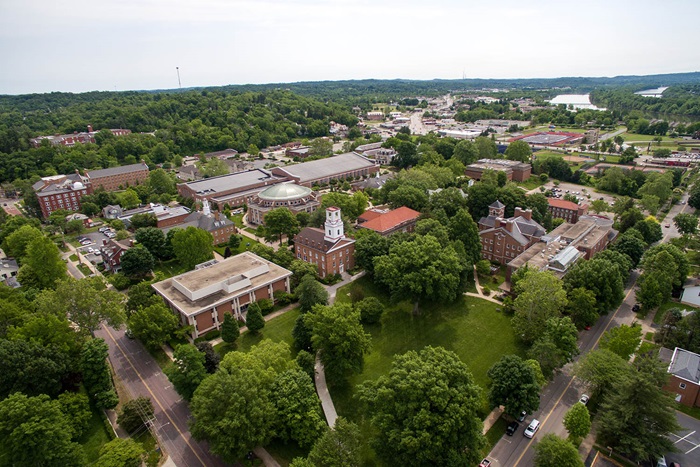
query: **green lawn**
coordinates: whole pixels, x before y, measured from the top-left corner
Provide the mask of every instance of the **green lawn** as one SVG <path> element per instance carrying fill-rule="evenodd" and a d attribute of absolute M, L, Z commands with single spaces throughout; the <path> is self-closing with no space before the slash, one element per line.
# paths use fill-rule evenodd
<path fill-rule="evenodd" d="M 78 442 L 83 448 L 89 465 L 93 464 L 99 457 L 99 452 L 103 445 L 110 441 L 112 437 L 108 431 L 108 427 L 103 420 L 98 410 L 93 407 L 89 426 Z"/>
<path fill-rule="evenodd" d="M 668 301 L 660 305 L 654 317 L 653 323 L 657 324 L 661 324 L 666 311 L 672 308 L 678 308 L 681 310 L 700 311 L 700 309 L 687 305 L 682 304 L 678 302 Z"/>
<path fill-rule="evenodd" d="M 497 304 L 483 299 L 463 296 L 453 304 L 423 304 L 421 316 L 413 316 L 411 303 L 405 301 L 387 309 L 380 325 L 368 326 L 367 331 L 372 335 L 372 346 L 365 358 L 364 371 L 360 374 L 352 375 L 344 385 L 330 388 L 338 413 L 357 420 L 356 405 L 352 399 L 355 386 L 366 380 L 376 380 L 379 376 L 388 374 L 394 356 L 410 350 L 419 350 L 428 345 L 441 346 L 456 353 L 469 367 L 477 384 L 486 389 L 488 382 L 487 371 L 502 356 L 508 354 L 523 355 L 524 349 L 517 340 L 510 325 L 510 318 L 496 311 Z M 365 297 L 375 296 L 389 306 L 388 296 L 381 290 L 364 277 L 338 290 L 337 298 L 338 302 L 350 302 L 349 294 L 352 287 L 362 287 Z"/>
<path fill-rule="evenodd" d="M 628 133 L 624 133 L 620 136 L 626 141 L 652 142 L 656 135 L 647 135 Z M 675 139 L 667 136 L 663 136 L 662 139 L 663 142 L 677 142 L 682 140 L 677 138 Z"/>
<path fill-rule="evenodd" d="M 71 254 L 69 257 L 70 260 L 73 261 L 78 261 L 79 259 L 77 255 L 75 254 Z"/>
<path fill-rule="evenodd" d="M 173 259 L 166 261 L 162 261 L 157 262 L 153 269 L 154 274 L 159 272 L 163 274 L 165 278 L 169 278 L 183 273 L 188 270 L 176 260 L 178 259 Z"/>
<path fill-rule="evenodd" d="M 539 178 L 539 176 L 531 176 L 529 179 L 523 182 L 518 182 L 518 185 L 527 189 L 527 190 L 531 190 L 543 185 L 543 184 Z"/>
<path fill-rule="evenodd" d="M 262 339 L 270 339 L 276 342 L 284 341 L 291 347 L 294 356 L 292 330 L 300 313 L 299 309 L 294 309 L 266 322 L 265 326 L 259 333 L 254 334 L 247 332 L 241 335 L 235 344 L 231 345 L 224 343 L 217 344 L 214 348 L 222 357 L 229 352 L 235 350 L 246 352 L 254 345 L 258 344 Z"/>
<path fill-rule="evenodd" d="M 504 436 L 508 423 L 503 417 L 499 417 L 498 419 L 486 434 L 487 444 L 482 453 L 482 457 L 486 457 L 488 454 L 502 437 Z"/>

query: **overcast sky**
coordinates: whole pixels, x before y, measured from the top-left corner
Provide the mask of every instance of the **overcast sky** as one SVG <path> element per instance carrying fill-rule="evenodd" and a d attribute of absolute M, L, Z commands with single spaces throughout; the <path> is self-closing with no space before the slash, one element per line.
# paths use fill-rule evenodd
<path fill-rule="evenodd" d="M 609 76 L 700 71 L 700 38 L 697 27 L 700 11 L 699 0 L 599 0 L 583 1 L 557 0 L 243 0 L 0 0 L 0 94 L 64 91 L 167 89 L 179 86 L 175 67 L 179 67 L 183 87 L 235 84 L 377 78 L 384 79 L 519 78 L 577 76 Z"/>

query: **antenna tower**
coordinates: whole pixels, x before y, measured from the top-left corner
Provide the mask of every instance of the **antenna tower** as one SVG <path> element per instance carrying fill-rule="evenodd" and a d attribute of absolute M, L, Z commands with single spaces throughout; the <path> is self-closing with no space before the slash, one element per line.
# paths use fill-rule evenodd
<path fill-rule="evenodd" d="M 179 88 L 181 89 L 181 83 L 179 71 L 179 67 L 176 67 L 176 68 L 178 79 Z"/>

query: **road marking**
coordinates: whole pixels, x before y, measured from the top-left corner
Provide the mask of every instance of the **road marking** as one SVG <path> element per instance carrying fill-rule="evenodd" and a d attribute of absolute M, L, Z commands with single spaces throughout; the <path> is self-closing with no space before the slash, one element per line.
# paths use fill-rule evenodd
<path fill-rule="evenodd" d="M 686 454 L 688 454 L 693 451 L 699 447 L 700 447 L 700 445 L 695 445 L 694 447 L 685 453 Z"/>
<path fill-rule="evenodd" d="M 207 465 L 201 458 L 188 439 L 184 435 L 177 425 L 174 422 L 160 402 L 144 379 L 134 365 L 129 357 L 116 340 L 110 331 L 106 326 L 104 329 L 137 375 L 151 396 L 175 429 L 180 435 L 185 443 L 186 443 L 203 466 Z"/>
<path fill-rule="evenodd" d="M 624 304 L 630 295 L 634 290 L 636 283 L 636 279 L 630 286 L 630 290 L 623 299 L 623 303 L 620 305 L 612 316 L 608 324 L 596 341 L 591 350 L 595 349 L 598 346 L 599 342 L 603 335 L 614 321 L 623 304 Z M 571 380 L 566 387 L 559 398 L 554 405 L 543 421 L 541 422 L 540 429 L 541 430 L 556 408 L 577 377 L 573 376 Z M 526 447 L 518 458 L 514 465 L 514 467 L 518 466 L 525 454 L 530 448 L 535 439 L 534 437 L 528 442 Z"/>
<path fill-rule="evenodd" d="M 693 431 L 689 433 L 681 438 L 680 438 L 673 444 L 676 444 L 682 441 L 683 441 L 688 437 L 695 433 L 697 431 Z"/>

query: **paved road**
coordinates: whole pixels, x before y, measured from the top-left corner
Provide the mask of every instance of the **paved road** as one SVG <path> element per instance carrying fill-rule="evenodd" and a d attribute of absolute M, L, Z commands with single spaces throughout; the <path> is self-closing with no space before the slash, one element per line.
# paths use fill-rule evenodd
<path fill-rule="evenodd" d="M 676 416 L 678 423 L 684 428 L 676 434 L 671 434 L 671 438 L 675 445 L 677 452 L 672 453 L 665 455 L 667 463 L 676 462 L 684 466 L 700 466 L 700 420 L 695 419 L 680 412 L 676 412 Z"/>
<path fill-rule="evenodd" d="M 209 452 L 206 443 L 195 441 L 190 435 L 188 425 L 190 414 L 188 406 L 175 391 L 157 363 L 138 341 L 126 338 L 123 332 L 104 325 L 102 329 L 96 332 L 96 336 L 105 339 L 109 347 L 109 358 L 117 375 L 132 397 L 144 396 L 150 398 L 153 403 L 156 421 L 154 425 L 160 446 L 171 458 L 178 467 L 215 466 L 226 466 L 224 462 Z"/>

